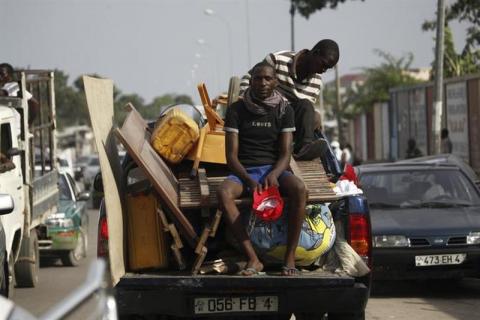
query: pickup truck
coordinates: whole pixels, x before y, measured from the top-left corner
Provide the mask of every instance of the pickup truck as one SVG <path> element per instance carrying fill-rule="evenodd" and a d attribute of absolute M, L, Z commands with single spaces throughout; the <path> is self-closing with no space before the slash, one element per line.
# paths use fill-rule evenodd
<path fill-rule="evenodd" d="M 29 70 L 17 72 L 17 78 L 19 90 L 16 96 L 0 97 L 0 152 L 5 156 L 0 167 L 0 193 L 10 194 L 14 200 L 15 206 L 13 212 L 0 218 L 5 229 L 8 259 L 7 276 L 9 297 L 13 292 L 13 284 L 23 287 L 34 287 L 38 281 L 39 257 L 39 240 L 44 229 L 44 223 L 48 215 L 56 211 L 58 199 L 57 172 L 55 162 L 56 143 L 55 122 L 54 72 Z M 28 90 L 39 103 L 39 109 L 35 118 L 29 115 Z"/>
<path fill-rule="evenodd" d="M 111 102 L 111 84 L 109 80 L 84 78 L 89 110 L 100 158 L 101 176 L 94 180 L 94 188 L 99 192 L 104 190 L 105 198 L 101 205 L 98 232 L 97 255 L 108 260 L 120 318 L 127 319 L 158 317 L 165 319 L 219 318 L 290 319 L 293 313 L 296 319 L 324 319 L 327 313 L 329 319 L 365 319 L 365 310 L 370 291 L 371 275 L 352 277 L 343 272 L 333 272 L 311 267 L 300 275 L 290 277 L 280 276 L 279 269 L 266 269 L 264 274 L 249 277 L 233 274 L 194 274 L 189 270 L 182 270 L 172 263 L 168 268 L 133 271 L 127 267 L 128 248 L 126 244 L 127 214 L 121 206 L 133 178 L 128 175 L 137 164 L 129 154 L 120 165 L 117 154 L 116 141 L 112 137 L 113 126 L 112 121 L 113 110 L 107 107 Z M 335 218 L 344 231 L 337 236 L 345 238 L 367 264 L 371 264 L 371 230 L 368 206 L 363 196 L 346 196 L 331 204 Z M 209 243 L 212 247 L 226 243 L 225 232 L 218 231 L 214 240 Z M 181 250 L 187 257 L 187 265 L 193 261 L 190 248 L 185 247 Z M 189 217 L 199 217 L 203 213 L 190 209 Z M 144 134 L 140 132 L 136 136 L 142 139 Z M 140 152 L 150 153 L 141 147 Z"/>

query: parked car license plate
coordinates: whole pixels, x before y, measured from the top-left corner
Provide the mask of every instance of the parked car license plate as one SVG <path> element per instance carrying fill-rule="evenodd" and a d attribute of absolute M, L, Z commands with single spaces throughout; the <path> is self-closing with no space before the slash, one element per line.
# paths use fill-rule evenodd
<path fill-rule="evenodd" d="M 224 313 L 222 312 L 274 312 L 278 311 L 278 296 L 243 296 L 239 297 L 216 297 L 194 298 L 194 313 L 197 314 Z"/>
<path fill-rule="evenodd" d="M 432 255 L 415 256 L 415 266 L 426 266 L 447 265 L 453 265 L 460 264 L 464 262 L 466 258 L 466 253 L 459 253 L 457 254 Z"/>

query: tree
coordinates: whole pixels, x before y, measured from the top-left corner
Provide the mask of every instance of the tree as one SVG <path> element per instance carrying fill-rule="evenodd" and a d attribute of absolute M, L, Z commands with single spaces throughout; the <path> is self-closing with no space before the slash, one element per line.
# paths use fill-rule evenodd
<path fill-rule="evenodd" d="M 55 70 L 55 91 L 56 109 L 57 123 L 60 129 L 68 126 L 85 124 L 89 123 L 87 108 L 84 93 L 68 85 L 68 75 L 60 70 Z"/>
<path fill-rule="evenodd" d="M 358 88 L 357 92 L 351 92 L 352 96 L 347 99 L 355 106 L 355 112 L 360 112 L 369 110 L 375 102 L 386 102 L 390 99 L 389 90 L 398 86 L 418 83 L 420 81 L 413 78 L 408 72 L 413 61 L 413 54 L 409 53 L 399 58 L 397 58 L 390 54 L 377 49 L 375 53 L 385 60 L 379 65 L 375 67 L 365 68 L 363 70 L 366 76 L 366 80 L 364 84 Z"/>
<path fill-rule="evenodd" d="M 114 122 L 120 126 L 124 121 L 127 113 L 124 107 L 130 102 L 142 115 L 144 107 L 145 109 L 144 103 L 144 99 L 137 94 L 120 94 L 114 101 Z"/>
<path fill-rule="evenodd" d="M 446 78 L 450 77 L 473 73 L 480 72 L 480 1 L 476 0 L 458 0 L 453 4 L 446 8 L 444 49 L 444 74 Z M 459 53 L 455 50 L 452 33 L 449 27 L 449 23 L 456 20 L 469 24 L 463 50 Z M 425 21 L 421 27 L 425 31 L 436 30 L 436 21 Z"/>
<path fill-rule="evenodd" d="M 308 19 L 311 14 L 318 10 L 321 10 L 325 8 L 335 9 L 339 4 L 344 2 L 347 0 L 291 0 L 296 9 L 298 9 L 299 13 L 303 16 Z M 363 1 L 365 0 L 360 0 Z"/>
<path fill-rule="evenodd" d="M 62 128 L 75 125 L 90 124 L 82 76 L 77 77 L 71 87 L 68 83 L 68 75 L 60 70 L 55 70 L 55 86 L 57 113 L 57 121 L 59 128 Z M 158 118 L 162 107 L 174 104 L 193 104 L 191 97 L 187 95 L 167 94 L 153 99 L 152 103 L 147 105 L 142 97 L 136 93 L 124 94 L 115 84 L 113 88 L 114 112 L 114 122 L 118 125 L 122 124 L 126 116 L 125 105 L 131 103 L 142 115 L 145 119 L 154 120 Z M 91 74 L 92 77 L 102 78 L 99 74 Z"/>
<path fill-rule="evenodd" d="M 180 95 L 172 94 L 166 94 L 161 96 L 155 97 L 150 104 L 146 105 L 142 113 L 146 119 L 157 119 L 158 117 L 165 107 L 175 104 L 188 104 L 192 105 L 194 104 L 190 96 L 184 94 Z"/>

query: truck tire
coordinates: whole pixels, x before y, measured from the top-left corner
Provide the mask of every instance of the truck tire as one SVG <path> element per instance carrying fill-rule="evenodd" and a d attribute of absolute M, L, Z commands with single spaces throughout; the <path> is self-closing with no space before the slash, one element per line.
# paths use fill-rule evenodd
<path fill-rule="evenodd" d="M 237 77 L 235 76 L 230 78 L 228 92 L 227 102 L 227 106 L 231 106 L 230 105 L 238 100 L 240 88 L 240 79 Z"/>
<path fill-rule="evenodd" d="M 80 261 L 82 258 L 86 257 L 87 246 L 87 242 L 86 237 L 84 232 L 81 228 L 80 230 L 75 249 L 65 252 L 60 256 L 63 265 L 68 266 L 78 266 Z"/>
<path fill-rule="evenodd" d="M 7 258 L 5 261 L 5 262 L 2 269 L 0 269 L 0 296 L 8 297 L 8 265 Z M 7 256 L 6 253 L 6 249 L 5 252 L 5 257 Z"/>
<path fill-rule="evenodd" d="M 22 241 L 22 244 L 19 257 L 19 261 L 16 262 L 14 267 L 16 283 L 18 287 L 34 287 L 38 284 L 39 262 L 39 250 L 38 239 L 37 234 L 35 229 L 30 232 L 30 238 L 26 241 Z"/>
<path fill-rule="evenodd" d="M 8 286 L 8 298 L 11 299 L 14 297 L 15 279 L 15 277 L 14 264 L 15 266 L 13 252 L 11 252 L 8 259 L 8 271 L 7 276 L 8 276 L 7 280 Z"/>

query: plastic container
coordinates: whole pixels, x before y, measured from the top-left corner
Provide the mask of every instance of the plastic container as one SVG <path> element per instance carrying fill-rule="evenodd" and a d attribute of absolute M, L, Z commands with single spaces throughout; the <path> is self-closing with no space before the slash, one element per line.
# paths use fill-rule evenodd
<path fill-rule="evenodd" d="M 179 163 L 187 155 L 199 138 L 199 128 L 197 123 L 183 111 L 179 108 L 173 107 L 157 122 L 151 137 L 151 143 L 154 149 L 166 160 L 172 164 Z"/>

